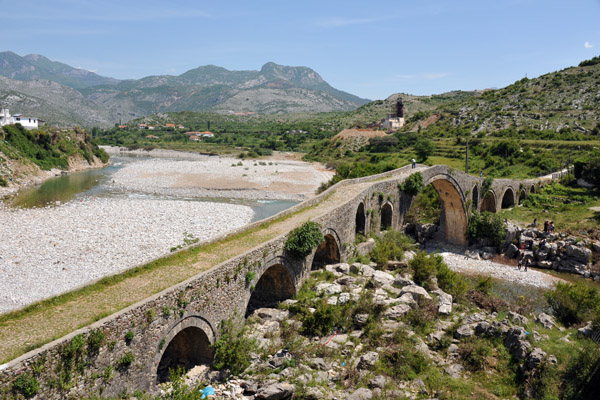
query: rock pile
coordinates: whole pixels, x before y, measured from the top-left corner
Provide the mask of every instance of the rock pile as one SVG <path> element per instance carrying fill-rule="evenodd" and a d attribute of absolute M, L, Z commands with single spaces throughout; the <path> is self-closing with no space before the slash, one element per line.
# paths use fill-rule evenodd
<path fill-rule="evenodd" d="M 521 229 L 511 224 L 509 231 L 508 238 L 514 238 L 505 251 L 505 255 L 510 258 L 517 258 L 522 256 L 529 261 L 530 266 L 567 272 L 574 273 L 600 281 L 600 273 L 590 270 L 593 253 L 600 253 L 600 243 L 585 239 L 581 240 L 563 233 L 545 233 L 534 228 Z"/>
<path fill-rule="evenodd" d="M 213 371 L 196 377 L 195 382 L 209 382 L 216 391 L 217 398 L 234 399 L 290 399 L 294 396 L 309 399 L 433 398 L 440 394 L 433 391 L 420 379 L 398 380 L 382 374 L 378 366 L 389 352 L 388 344 L 377 347 L 369 346 L 365 331 L 375 311 L 355 313 L 350 330 L 336 330 L 325 336 L 299 335 L 303 322 L 292 312 L 298 300 L 285 300 L 278 309 L 257 309 L 248 320 L 250 326 L 249 335 L 256 340 L 263 355 L 253 354 L 251 366 L 239 377 L 229 377 L 227 373 Z M 328 304 L 338 305 L 356 301 L 367 291 L 372 294 L 374 307 L 382 307 L 380 325 L 383 337 L 389 338 L 401 331 L 411 341 L 413 350 L 453 378 L 468 378 L 470 371 L 463 363 L 461 348 L 463 342 L 475 337 L 498 337 L 519 366 L 525 378 L 533 376 L 543 363 L 556 363 L 556 358 L 543 351 L 538 342 L 549 338 L 534 330 L 528 331 L 532 325 L 529 318 L 512 312 L 502 319 L 496 314 L 481 310 L 453 311 L 452 296 L 438 288 L 429 291 L 413 282 L 405 269 L 395 274 L 374 269 L 375 265 L 341 263 L 324 267 L 331 279 L 314 284 L 314 293 Z M 406 317 L 411 311 L 424 312 L 432 303 L 435 313 L 433 332 L 423 337 L 413 330 Z M 541 313 L 534 320 L 541 328 L 550 329 L 557 328 L 552 316 Z M 288 335 L 296 335 L 291 342 Z"/>

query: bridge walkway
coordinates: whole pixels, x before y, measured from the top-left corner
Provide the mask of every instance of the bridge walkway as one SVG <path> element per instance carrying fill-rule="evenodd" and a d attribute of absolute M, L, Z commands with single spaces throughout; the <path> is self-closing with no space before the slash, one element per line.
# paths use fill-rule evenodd
<path fill-rule="evenodd" d="M 0 363 L 6 362 L 34 348 L 68 334 L 151 296 L 259 245 L 286 233 L 310 219 L 313 220 L 330 212 L 344 203 L 353 199 L 372 185 L 374 180 L 368 180 L 339 187 L 331 194 L 315 206 L 304 208 L 292 214 L 254 228 L 160 259 L 117 276 L 86 287 L 33 305 L 21 311 L 0 315 Z M 398 179 L 417 171 L 426 171 L 427 167 L 419 166 L 415 169 L 401 170 L 387 179 Z"/>

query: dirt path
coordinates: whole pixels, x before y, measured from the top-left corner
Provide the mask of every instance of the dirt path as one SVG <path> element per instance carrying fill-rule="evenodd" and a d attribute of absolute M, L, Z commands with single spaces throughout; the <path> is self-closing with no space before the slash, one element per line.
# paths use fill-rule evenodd
<path fill-rule="evenodd" d="M 174 255 L 165 260 L 160 260 L 147 264 L 154 267 L 143 269 L 132 276 L 112 281 L 102 285 L 98 284 L 62 296 L 55 300 L 32 306 L 28 312 L 7 314 L 0 317 L 0 362 L 5 362 L 43 344 L 63 336 L 185 280 L 222 262 L 287 232 L 308 220 L 324 215 L 355 197 L 373 183 L 365 182 L 342 187 L 323 200 L 318 206 L 307 208 L 262 227 L 240 233 L 199 248 Z M 406 175 L 424 168 L 401 173 Z"/>

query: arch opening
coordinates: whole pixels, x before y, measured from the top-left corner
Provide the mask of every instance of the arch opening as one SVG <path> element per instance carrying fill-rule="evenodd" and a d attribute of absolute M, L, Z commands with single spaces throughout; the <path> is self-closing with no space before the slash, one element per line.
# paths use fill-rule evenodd
<path fill-rule="evenodd" d="M 335 239 L 332 234 L 326 234 L 324 240 L 318 247 L 315 253 L 312 264 L 311 270 L 315 270 L 323 268 L 326 265 L 339 263 L 341 259 L 338 245 Z"/>
<path fill-rule="evenodd" d="M 504 193 L 503 198 L 502 196 L 501 208 L 504 209 L 514 207 L 515 203 L 515 196 L 514 192 L 512 188 L 507 188 Z"/>
<path fill-rule="evenodd" d="M 355 223 L 355 233 L 366 235 L 366 217 L 364 203 L 361 202 L 358 207 L 356 214 Z"/>
<path fill-rule="evenodd" d="M 203 329 L 194 326 L 183 329 L 169 343 L 162 356 L 157 369 L 157 377 L 158 383 L 168 382 L 170 370 L 175 370 L 180 367 L 187 371 L 198 365 L 210 365 L 213 360 L 213 350 L 209 338 Z"/>
<path fill-rule="evenodd" d="M 488 192 L 483 199 L 480 208 L 481 212 L 487 211 L 489 212 L 496 213 L 496 201 L 493 192 Z"/>
<path fill-rule="evenodd" d="M 381 208 L 380 212 L 381 216 L 380 225 L 380 230 L 383 231 L 392 228 L 393 209 L 390 203 L 385 203 Z"/>
<path fill-rule="evenodd" d="M 252 314 L 256 309 L 264 307 L 272 307 L 281 301 L 291 298 L 296 294 L 295 286 L 292 277 L 286 267 L 281 264 L 275 264 L 267 269 L 262 275 L 255 287 L 249 300 L 246 311 L 246 316 Z"/>
<path fill-rule="evenodd" d="M 530 191 L 530 193 L 534 193 L 536 192 L 536 188 L 535 185 L 532 185 Z"/>
<path fill-rule="evenodd" d="M 473 188 L 472 193 L 472 208 L 473 210 L 477 210 L 478 209 L 479 199 L 478 187 L 476 184 Z"/>
<path fill-rule="evenodd" d="M 444 176 L 440 176 L 433 179 L 413 201 L 408 211 L 406 220 L 415 224 L 415 230 L 414 235 L 418 241 L 422 243 L 428 239 L 433 238 L 446 241 L 453 244 L 464 245 L 466 241 L 467 215 L 463 196 L 455 184 Z M 409 225 L 409 230 L 413 227 Z"/>

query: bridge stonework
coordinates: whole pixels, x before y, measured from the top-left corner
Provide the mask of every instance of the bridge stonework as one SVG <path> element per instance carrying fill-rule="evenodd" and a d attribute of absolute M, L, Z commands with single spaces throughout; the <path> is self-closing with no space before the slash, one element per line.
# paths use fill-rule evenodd
<path fill-rule="evenodd" d="M 104 319 L 24 355 L 0 367 L 0 396 L 9 395 L 15 378 L 24 373 L 34 374 L 41 384 L 39 398 L 54 399 L 100 395 L 109 397 L 137 390 L 154 391 L 157 383 L 165 380 L 168 369 L 179 365 L 187 367 L 212 361 L 211 345 L 219 336 L 219 324 L 225 320 L 242 318 L 254 308 L 293 297 L 312 270 L 328 263 L 347 260 L 352 255 L 356 233 L 376 233 L 385 228 L 400 229 L 414 197 L 400 190 L 399 184 L 414 171 L 422 173 L 425 184 L 432 184 L 442 199 L 440 234 L 452 243 L 465 244 L 467 207 L 481 208 L 486 202 L 478 196 L 483 180 L 443 166 L 419 167 L 416 171 L 406 167 L 375 176 L 343 181 L 316 197 L 270 218 L 292 213 L 318 203 L 334 192 L 347 186 L 363 184 L 364 190 L 315 219 L 323 228 L 324 242 L 306 258 L 297 260 L 283 251 L 288 234 L 282 235 Z M 499 179 L 493 182 L 491 193 L 493 211 L 518 203 L 542 183 L 537 180 L 518 181 Z M 98 349 L 88 343 L 88 338 L 99 330 L 105 338 Z M 75 356 L 67 357 L 75 349 Z M 72 378 L 67 380 L 67 371 Z"/>

